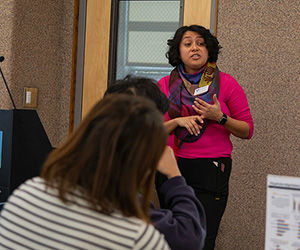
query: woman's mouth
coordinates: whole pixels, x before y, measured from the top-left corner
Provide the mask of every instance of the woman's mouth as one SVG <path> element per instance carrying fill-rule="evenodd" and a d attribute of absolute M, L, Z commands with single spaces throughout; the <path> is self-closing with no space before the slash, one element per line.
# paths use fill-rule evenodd
<path fill-rule="evenodd" d="M 190 57 L 193 59 L 195 59 L 195 60 L 200 58 L 200 55 L 198 54 L 194 54 Z"/>

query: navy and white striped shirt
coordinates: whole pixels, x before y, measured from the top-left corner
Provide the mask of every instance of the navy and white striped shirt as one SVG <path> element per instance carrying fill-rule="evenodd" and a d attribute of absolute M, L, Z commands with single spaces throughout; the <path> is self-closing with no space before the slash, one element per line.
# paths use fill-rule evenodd
<path fill-rule="evenodd" d="M 57 196 L 57 189 L 49 188 L 46 191 L 44 180 L 39 176 L 27 181 L 14 191 L 5 204 L 0 217 L 0 245 L 2 249 L 118 249 L 169 249 L 163 235 L 158 232 L 154 227 L 137 218 L 125 217 L 117 212 L 110 215 L 99 213 L 89 208 L 84 199 L 77 195 L 73 194 L 70 200 L 67 204 L 63 203 Z"/>

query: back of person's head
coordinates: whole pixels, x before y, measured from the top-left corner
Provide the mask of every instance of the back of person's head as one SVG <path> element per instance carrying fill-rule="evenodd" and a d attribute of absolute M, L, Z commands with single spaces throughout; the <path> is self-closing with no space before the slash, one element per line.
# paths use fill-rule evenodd
<path fill-rule="evenodd" d="M 212 35 L 210 31 L 204 27 L 199 25 L 191 25 L 189 26 L 183 26 L 177 29 L 175 33 L 173 38 L 167 41 L 167 45 L 169 46 L 169 50 L 167 51 L 166 56 L 168 59 L 170 64 L 175 67 L 182 63 L 180 56 L 179 48 L 183 35 L 188 31 L 196 32 L 197 33 L 204 39 L 205 45 L 208 51 L 208 62 L 217 62 L 219 52 L 222 47 L 220 46 L 218 41 L 216 37 Z"/>
<path fill-rule="evenodd" d="M 92 208 L 103 213 L 109 214 L 117 209 L 127 216 L 134 216 L 149 221 L 148 214 L 149 201 L 156 167 L 165 146 L 167 138 L 167 133 L 163 125 L 162 114 L 158 111 L 153 102 L 142 97 L 137 97 L 121 94 L 112 94 L 105 97 L 95 105 L 78 127 L 62 146 L 52 152 L 44 164 L 41 175 L 46 181 L 47 186 L 58 186 L 60 199 L 66 202 L 66 197 L 74 190 L 81 190 Z M 140 203 L 138 197 L 139 191 L 144 194 Z"/>
<path fill-rule="evenodd" d="M 164 114 L 168 110 L 169 106 L 169 101 L 163 92 L 161 92 L 155 81 L 153 79 L 142 77 L 135 77 L 128 74 L 124 79 L 118 80 L 113 84 L 108 87 L 104 95 L 115 93 L 122 93 L 137 96 L 143 96 L 148 98 L 152 100 L 156 105 L 159 110 Z"/>

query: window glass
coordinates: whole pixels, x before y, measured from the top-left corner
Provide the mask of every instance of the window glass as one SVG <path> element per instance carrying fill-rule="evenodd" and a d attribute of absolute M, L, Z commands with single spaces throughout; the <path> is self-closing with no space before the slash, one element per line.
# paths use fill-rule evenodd
<path fill-rule="evenodd" d="M 168 49 L 167 40 L 171 38 L 178 27 L 182 26 L 182 10 L 183 0 L 165 1 L 160 1 L 130 0 L 128 1 L 119 1 L 118 13 L 119 11 L 118 24 L 116 58 L 116 79 L 122 79 L 128 74 L 140 76 L 150 77 L 158 80 L 162 77 L 169 74 L 172 69 L 165 55 Z"/>

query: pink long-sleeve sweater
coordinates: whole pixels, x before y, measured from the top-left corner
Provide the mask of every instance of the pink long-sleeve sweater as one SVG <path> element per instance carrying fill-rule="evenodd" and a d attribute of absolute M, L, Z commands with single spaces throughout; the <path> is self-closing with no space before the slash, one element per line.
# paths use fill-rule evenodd
<path fill-rule="evenodd" d="M 230 133 L 227 129 L 220 125 L 215 121 L 208 120 L 207 127 L 202 136 L 196 141 L 191 143 L 185 142 L 180 149 L 176 148 L 175 153 L 177 157 L 188 158 L 208 158 L 231 157 L 232 149 L 232 144 L 230 138 Z M 249 139 L 253 136 L 253 122 L 246 96 L 246 95 L 242 88 L 238 83 L 231 75 L 221 72 L 220 73 L 220 84 L 218 101 L 220 102 L 222 112 L 235 119 L 247 122 L 250 128 Z M 166 76 L 159 80 L 158 85 L 163 93 L 169 98 L 169 82 L 170 76 Z M 174 148 L 174 133 L 171 133 L 168 140 L 168 145 Z M 165 120 L 171 120 L 167 112 L 165 115 Z"/>

